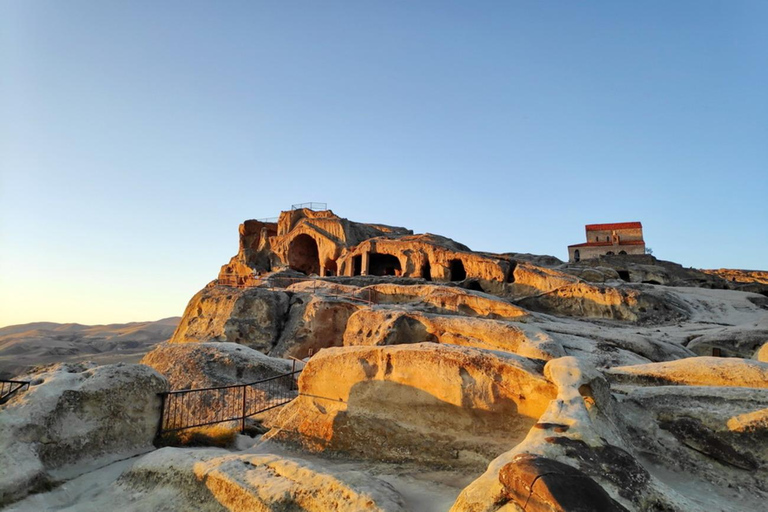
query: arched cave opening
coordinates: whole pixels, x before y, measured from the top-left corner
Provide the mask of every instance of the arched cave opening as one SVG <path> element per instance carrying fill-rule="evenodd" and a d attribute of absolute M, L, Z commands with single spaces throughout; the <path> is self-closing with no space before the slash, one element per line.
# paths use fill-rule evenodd
<path fill-rule="evenodd" d="M 425 261 L 421 268 L 421 276 L 427 281 L 432 281 L 431 270 L 431 266 L 429 260 Z"/>
<path fill-rule="evenodd" d="M 617 270 L 617 272 L 620 278 L 624 281 L 629 282 L 630 280 L 630 276 L 629 271 L 625 270 Z"/>
<path fill-rule="evenodd" d="M 320 265 L 318 248 L 317 243 L 312 237 L 306 234 L 300 234 L 291 241 L 288 251 L 288 263 L 290 268 L 308 275 L 320 273 Z"/>
<path fill-rule="evenodd" d="M 395 256 L 387 254 L 374 253 L 370 253 L 369 258 L 369 274 L 379 276 L 399 276 L 401 273 L 401 267 L 399 259 Z"/>
<path fill-rule="evenodd" d="M 467 276 L 465 268 L 462 260 L 458 259 L 454 259 L 449 262 L 450 278 L 451 281 L 463 281 Z"/>
<path fill-rule="evenodd" d="M 336 261 L 332 260 L 328 260 L 327 259 L 324 265 L 325 269 L 325 275 L 328 276 L 336 276 L 337 274 L 337 265 Z"/>
<path fill-rule="evenodd" d="M 622 250 L 617 254 L 622 255 L 627 255 L 627 252 L 623 250 Z"/>

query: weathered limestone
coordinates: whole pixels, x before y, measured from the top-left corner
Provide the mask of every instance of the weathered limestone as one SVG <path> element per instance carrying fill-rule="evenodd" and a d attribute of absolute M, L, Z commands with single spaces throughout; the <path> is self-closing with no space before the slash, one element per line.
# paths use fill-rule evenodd
<path fill-rule="evenodd" d="M 434 342 L 494 350 L 501 350 L 530 358 L 547 360 L 566 355 L 561 345 L 539 329 L 517 322 L 510 322 L 452 315 L 439 315 L 403 310 L 363 308 L 359 310 L 349 318 L 343 340 L 344 346 L 365 345 L 391 345 L 409 343 Z"/>
<path fill-rule="evenodd" d="M 283 292 L 257 288 L 238 289 L 219 286 L 208 286 L 199 292 L 190 300 L 182 319 L 172 338 L 171 343 L 222 341 L 239 343 L 263 352 L 269 351 L 275 344 L 282 328 L 289 301 L 288 295 Z"/>
<path fill-rule="evenodd" d="M 291 361 L 270 357 L 249 347 L 238 344 L 225 342 L 214 342 L 212 343 L 167 343 L 159 345 L 142 359 L 141 363 L 153 368 L 166 377 L 174 390 L 204 388 L 246 383 L 277 376 L 291 371 Z"/>
<path fill-rule="evenodd" d="M 341 512 L 405 512 L 400 495 L 387 483 L 359 472 L 337 472 L 297 459 L 267 454 L 235 454 L 219 449 L 189 450 L 173 448 L 163 448 L 138 460 L 119 480 L 122 488 L 126 488 L 133 496 L 154 495 L 164 492 L 173 496 L 163 507 L 170 512 L 197 510 L 216 512 L 289 511 L 326 512 L 331 510 Z"/>
<path fill-rule="evenodd" d="M 570 316 L 598 318 L 610 318 L 620 320 L 636 321 L 653 317 L 668 319 L 680 318 L 682 311 L 675 307 L 670 307 L 669 301 L 664 301 L 636 290 L 615 288 L 607 286 L 590 284 L 572 276 L 552 269 L 537 267 L 528 263 L 519 263 L 515 268 L 513 274 L 514 282 L 508 286 L 508 290 L 516 298 L 515 303 L 534 310 Z"/>
<path fill-rule="evenodd" d="M 762 363 L 757 361 L 742 359 L 707 357 L 695 357 L 675 361 L 611 368 L 606 373 L 610 380 L 619 384 L 636 385 L 679 385 L 760 388 L 768 388 L 768 363 Z"/>
<path fill-rule="evenodd" d="M 742 498 L 765 496 L 768 491 L 768 421 L 768 389 L 735 387 L 687 386 L 658 386 L 654 387 L 637 387 L 625 391 L 626 395 L 621 397 L 622 418 L 634 444 L 658 462 L 681 473 L 698 476 L 723 488 L 738 487 Z"/>
<path fill-rule="evenodd" d="M 749 358 L 753 357 L 762 346 L 768 342 L 768 325 L 762 326 L 744 326 L 726 327 L 715 332 L 703 335 L 692 340 L 687 347 L 695 353 L 703 356 L 717 354 L 722 357 Z"/>
<path fill-rule="evenodd" d="M 435 285 L 416 285 L 380 284 L 363 288 L 358 294 L 361 298 L 366 299 L 372 296 L 375 304 L 412 304 L 420 307 L 431 306 L 430 311 L 437 313 L 459 314 L 474 317 L 482 317 L 494 319 L 519 319 L 528 315 L 525 310 L 502 299 L 484 293 L 466 290 L 461 288 Z"/>
<path fill-rule="evenodd" d="M 425 464 L 476 466 L 484 464 L 492 457 L 512 447 L 529 429 L 554 396 L 554 388 L 539 372 L 541 367 L 534 361 L 503 353 L 428 343 L 380 347 L 348 347 L 323 350 L 311 359 L 303 371 L 299 383 L 301 396 L 283 409 L 275 422 L 277 426 L 268 437 L 300 446 L 305 450 L 335 452 L 357 457 L 393 461 L 419 461 Z"/>
<path fill-rule="evenodd" d="M 463 491 L 452 508 L 452 512 L 485 512 L 523 510 L 571 511 L 586 510 L 668 510 L 673 511 L 696 510 L 695 505 L 661 483 L 642 466 L 624 443 L 612 419 L 614 405 L 607 384 L 600 374 L 572 356 L 549 361 L 544 374 L 558 386 L 558 394 L 522 443 L 493 461 L 485 473 Z M 581 508 L 587 495 L 594 508 Z M 545 479 L 530 487 L 536 477 Z M 533 492 L 523 492 L 526 487 Z"/>
<path fill-rule="evenodd" d="M 151 450 L 160 415 L 160 400 L 157 394 L 168 389 L 168 383 L 158 372 L 144 365 L 126 365 L 122 364 L 99 366 L 87 363 L 74 364 L 66 363 L 51 366 L 23 378 L 32 382 L 30 389 L 15 396 L 0 409 L 0 505 L 16 500 L 57 480 L 57 476 L 52 471 L 77 465 L 87 467 Z"/>
<path fill-rule="evenodd" d="M 296 294 L 291 298 L 290 315 L 276 344 L 269 354 L 275 357 L 290 357 L 303 358 L 324 348 L 342 345 L 342 339 L 349 317 L 360 308 L 360 304 L 346 300 L 341 296 L 335 296 L 300 294 Z"/>

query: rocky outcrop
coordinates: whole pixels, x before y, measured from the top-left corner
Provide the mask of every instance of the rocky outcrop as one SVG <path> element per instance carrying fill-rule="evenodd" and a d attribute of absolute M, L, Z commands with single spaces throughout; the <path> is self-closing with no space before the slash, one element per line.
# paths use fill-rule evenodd
<path fill-rule="evenodd" d="M 525 310 L 502 299 L 492 295 L 451 286 L 425 285 L 380 284 L 362 288 L 358 294 L 361 299 L 370 299 L 377 304 L 383 304 L 412 305 L 429 312 L 447 314 L 459 314 L 472 317 L 481 317 L 495 319 L 519 319 L 528 315 Z"/>
<path fill-rule="evenodd" d="M 141 363 L 153 368 L 167 378 L 173 390 L 204 388 L 247 383 L 282 375 L 292 370 L 291 361 L 270 357 L 246 346 L 225 342 L 214 343 L 167 343 L 159 345 L 142 359 Z"/>
<path fill-rule="evenodd" d="M 717 354 L 723 357 L 746 358 L 752 358 L 762 346 L 768 342 L 768 315 L 762 322 L 755 326 L 741 326 L 725 327 L 709 333 L 696 337 L 688 343 L 687 348 L 697 354 L 703 356 Z"/>
<path fill-rule="evenodd" d="M 403 310 L 365 308 L 358 311 L 349 318 L 343 340 L 344 346 L 367 345 L 390 345 L 410 343 L 433 342 L 465 346 L 493 350 L 500 350 L 530 358 L 547 360 L 566 355 L 558 342 L 539 329 L 519 322 L 511 322 L 453 315 L 439 315 Z"/>
<path fill-rule="evenodd" d="M 659 463 L 686 475 L 695 475 L 723 488 L 739 488 L 743 499 L 760 495 L 768 490 L 768 445 L 765 441 L 768 436 L 768 390 L 738 387 L 684 386 L 635 387 L 621 396 L 622 418 L 634 444 Z M 749 507 L 738 507 L 733 510 L 743 510 Z"/>
<path fill-rule="evenodd" d="M 30 389 L 15 396 L 0 409 L 0 506 L 46 486 L 58 479 L 54 471 L 78 465 L 84 468 L 151 450 L 160 415 L 160 400 L 157 394 L 168 389 L 167 381 L 156 371 L 144 365 L 105 365 L 63 363 L 23 377 L 32 382 Z"/>
<path fill-rule="evenodd" d="M 178 512 L 190 510 L 244 512 L 258 511 L 357 512 L 404 512 L 402 498 L 389 484 L 360 472 L 347 471 L 343 472 L 329 470 L 299 459 L 267 454 L 233 454 L 223 450 L 209 449 L 192 451 L 173 448 L 163 448 L 139 460 L 120 478 L 119 483 L 134 500 L 164 492 L 174 497 L 164 504 L 163 510 Z"/>
<path fill-rule="evenodd" d="M 635 321 L 651 319 L 665 321 L 682 318 L 684 311 L 670 300 L 664 300 L 637 290 L 592 284 L 556 270 L 535 266 L 528 263 L 520 263 L 515 267 L 513 275 L 513 284 L 507 285 L 507 290 L 515 299 L 514 303 L 536 311 L 570 316 Z"/>
<path fill-rule="evenodd" d="M 170 341 L 174 343 L 222 341 L 242 344 L 266 353 L 274 346 L 283 327 L 285 315 L 288 311 L 289 297 L 283 292 L 260 288 L 239 289 L 225 286 L 216 286 L 210 285 L 196 294 L 190 301 L 179 325 Z"/>
<path fill-rule="evenodd" d="M 628 385 L 679 385 L 702 386 L 759 388 L 768 388 L 768 364 L 752 360 L 710 357 L 696 357 L 667 362 L 612 368 L 606 371 L 611 382 Z"/>
<path fill-rule="evenodd" d="M 743 291 L 762 294 L 768 297 L 768 271 L 754 270 L 722 269 L 705 270 L 701 270 L 701 272 L 720 278 L 728 282 L 731 288 Z"/>
<path fill-rule="evenodd" d="M 342 339 L 349 317 L 361 307 L 360 303 L 356 303 L 345 299 L 343 295 L 303 294 L 296 293 L 291 299 L 290 308 L 290 314 L 279 339 L 269 354 L 276 357 L 289 357 L 304 358 L 324 348 L 342 345 Z"/>
<path fill-rule="evenodd" d="M 698 509 L 693 503 L 662 484 L 638 461 L 624 441 L 614 422 L 614 405 L 607 383 L 602 376 L 572 356 L 549 361 L 544 372 L 558 386 L 558 393 L 523 442 L 493 461 L 484 474 L 462 491 L 451 512 L 487 512 L 513 510 L 571 511 L 588 510 L 620 511 L 625 510 L 652 510 L 685 511 Z M 588 496 L 590 501 L 588 505 L 583 502 Z"/>
<path fill-rule="evenodd" d="M 416 344 L 379 347 L 348 347 L 323 350 L 309 361 L 300 378 L 300 396 L 281 411 L 268 437 L 300 446 L 305 450 L 339 453 L 362 458 L 392 461 L 413 461 L 450 466 L 482 466 L 494 456 L 512 447 L 529 430 L 554 395 L 554 387 L 540 374 L 541 364 L 511 354 L 429 343 Z"/>

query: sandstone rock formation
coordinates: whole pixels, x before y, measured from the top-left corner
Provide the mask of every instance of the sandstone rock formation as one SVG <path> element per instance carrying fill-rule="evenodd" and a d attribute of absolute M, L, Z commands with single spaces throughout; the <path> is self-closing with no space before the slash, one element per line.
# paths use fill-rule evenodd
<path fill-rule="evenodd" d="M 239 252 L 202 291 L 193 297 L 171 342 L 146 355 L 145 362 L 166 375 L 175 388 L 237 384 L 288 371 L 288 357 L 309 359 L 298 382 L 299 396 L 264 423 L 271 428 L 248 452 L 161 450 L 144 457 L 123 475 L 113 497 L 126 511 L 168 502 L 168 510 L 409 510 L 444 512 L 412 494 L 420 484 L 410 481 L 401 496 L 386 484 L 359 472 L 408 467 L 429 474 L 439 469 L 464 478 L 453 490 L 453 512 L 565 511 L 588 510 L 677 512 L 762 510 L 768 499 L 768 299 L 736 281 L 645 256 L 615 256 L 570 264 L 545 255 L 480 253 L 445 237 L 382 225 L 355 223 L 329 212 L 298 209 L 282 213 L 278 222 L 247 221 L 241 226 Z M 47 471 L 31 449 L 35 443 L 19 443 L 14 450 Z M 241 436 L 238 446 L 254 445 Z"/>
<path fill-rule="evenodd" d="M 15 396 L 0 409 L 0 505 L 50 485 L 58 479 L 56 471 L 77 465 L 97 465 L 113 459 L 151 450 L 160 415 L 160 400 L 157 394 L 168 389 L 167 381 L 153 369 L 143 365 L 126 365 L 122 364 L 99 366 L 84 364 L 62 363 L 23 377 L 33 382 L 29 390 Z"/>
<path fill-rule="evenodd" d="M 299 510 L 310 512 L 344 511 L 353 512 L 403 512 L 402 499 L 387 483 L 357 472 L 334 472 L 301 460 L 273 455 L 244 455 L 213 449 L 191 451 L 187 449 L 163 448 L 137 461 L 120 479 L 120 483 L 138 497 L 140 505 L 142 496 L 165 491 L 173 496 L 172 502 L 166 504 L 165 510 L 180 512 L 190 510 L 237 512 Z"/>
<path fill-rule="evenodd" d="M 196 294 L 189 303 L 180 323 L 171 340 L 176 343 L 218 341 L 240 343 L 264 352 L 269 351 L 275 343 L 283 325 L 284 317 L 288 309 L 289 298 L 287 294 L 266 289 L 254 288 L 241 289 L 228 287 L 208 286 Z"/>
<path fill-rule="evenodd" d="M 270 438 L 291 443 L 311 451 L 329 451 L 357 457 L 394 461 L 418 460 L 422 463 L 477 467 L 516 443 L 530 428 L 554 396 L 554 386 L 542 376 L 540 363 L 511 354 L 428 343 L 378 347 L 361 346 L 327 349 L 314 356 L 306 366 L 300 378 L 301 396 L 282 410 L 275 423 L 279 427 L 267 434 Z"/>
<path fill-rule="evenodd" d="M 154 369 L 167 378 L 173 390 L 204 388 L 252 382 L 284 374 L 291 371 L 292 367 L 288 360 L 269 357 L 249 347 L 234 343 L 224 342 L 211 342 L 207 343 L 167 343 L 159 345 L 142 359 L 141 363 Z"/>

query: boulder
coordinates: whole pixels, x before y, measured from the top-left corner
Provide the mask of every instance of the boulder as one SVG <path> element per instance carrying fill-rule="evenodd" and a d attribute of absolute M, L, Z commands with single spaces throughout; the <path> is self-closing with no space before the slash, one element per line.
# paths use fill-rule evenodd
<path fill-rule="evenodd" d="M 20 498 L 29 493 L 49 485 L 60 477 L 56 471 L 71 468 L 68 472 L 77 472 L 77 467 L 87 468 L 154 449 L 152 443 L 156 433 L 160 416 L 160 392 L 167 391 L 168 383 L 163 376 L 148 366 L 119 364 L 98 366 L 88 363 L 64 363 L 50 366 L 22 378 L 32 382 L 29 390 L 16 395 L 0 409 L 0 505 Z"/>
<path fill-rule="evenodd" d="M 768 388 L 768 364 L 752 360 L 728 358 L 706 357 L 695 357 L 672 361 L 611 368 L 605 372 L 612 382 L 630 385 L 680 385 L 760 388 Z"/>
<path fill-rule="evenodd" d="M 531 358 L 547 360 L 565 355 L 564 350 L 556 340 L 535 327 L 521 323 L 475 317 L 466 317 L 454 315 L 438 315 L 404 310 L 363 308 L 354 313 L 348 321 L 343 340 L 344 346 L 365 345 L 390 345 L 407 343 L 434 342 L 465 346 L 493 350 L 500 350 Z"/>
<path fill-rule="evenodd" d="M 402 497 L 387 483 L 362 473 L 353 471 L 333 471 L 302 460 L 270 454 L 235 454 L 219 449 L 192 450 L 173 448 L 163 448 L 140 459 L 119 478 L 120 487 L 135 497 L 143 497 L 149 506 L 152 497 L 164 492 L 174 498 L 165 502 L 163 509 L 172 512 L 182 512 L 187 510 L 245 512 L 257 511 L 356 512 L 404 512 Z"/>
<path fill-rule="evenodd" d="M 505 498 L 524 507 L 525 512 L 557 512 L 580 511 L 603 512 L 628 512 L 625 508 L 611 498 L 605 490 L 584 472 L 557 460 L 530 454 L 519 454 L 499 471 L 499 479 L 505 493 Z"/>
<path fill-rule="evenodd" d="M 194 296 L 187 306 L 181 321 L 170 341 L 176 343 L 223 341 L 242 344 L 266 353 L 274 346 L 283 327 L 284 318 L 288 310 L 289 299 L 287 293 L 261 288 L 251 288 L 239 289 L 226 286 L 209 285 Z"/>
<path fill-rule="evenodd" d="M 169 380 L 171 389 L 176 390 L 215 387 L 252 382 L 285 374 L 292 370 L 292 363 L 288 360 L 270 357 L 258 351 L 236 343 L 219 342 L 209 343 L 163 343 L 144 356 L 141 363 L 155 369 Z"/>
<path fill-rule="evenodd" d="M 695 338 L 686 347 L 698 355 L 707 356 L 718 354 L 722 357 L 747 358 L 752 358 L 762 346 L 768 342 L 768 328 L 761 326 L 740 325 L 740 326 L 725 327 Z"/>
<path fill-rule="evenodd" d="M 325 349 L 313 357 L 306 366 L 299 380 L 300 396 L 283 408 L 275 422 L 276 427 L 265 437 L 290 443 L 311 451 L 325 451 L 369 459 L 392 461 L 418 461 L 424 464 L 477 467 L 485 464 L 493 457 L 515 445 L 527 432 L 554 396 L 554 388 L 541 374 L 541 363 L 511 354 L 431 343 L 377 347 L 362 346 Z"/>

